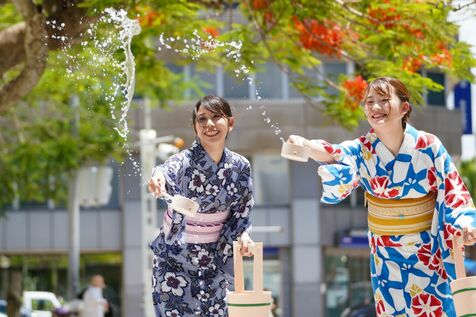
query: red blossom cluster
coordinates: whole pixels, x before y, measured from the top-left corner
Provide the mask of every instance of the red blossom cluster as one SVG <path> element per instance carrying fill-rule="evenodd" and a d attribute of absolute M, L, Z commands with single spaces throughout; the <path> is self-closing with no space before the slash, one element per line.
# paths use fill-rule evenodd
<path fill-rule="evenodd" d="M 144 7 L 146 8 L 142 9 L 140 15 L 138 19 L 141 26 L 142 27 L 151 27 L 157 19 L 161 18 L 161 14 L 149 7 Z"/>
<path fill-rule="evenodd" d="M 295 17 L 294 22 L 296 28 L 300 34 L 300 41 L 305 48 L 324 54 L 331 56 L 340 56 L 342 41 L 343 43 L 343 33 L 340 27 L 335 23 L 329 20 L 319 21 L 312 19 L 301 21 L 296 18 Z"/>
<path fill-rule="evenodd" d="M 356 110 L 359 106 L 360 102 L 362 101 L 365 96 L 365 92 L 368 85 L 367 81 L 362 78 L 363 77 L 359 75 L 352 79 L 348 79 L 342 82 L 342 86 L 346 91 L 347 98 L 346 99 L 346 103 L 352 110 Z"/>
<path fill-rule="evenodd" d="M 414 55 L 410 55 L 405 58 L 403 62 L 403 69 L 411 72 L 414 73 L 420 69 L 424 62 L 424 56 L 423 54 L 419 54 L 415 56 Z"/>
<path fill-rule="evenodd" d="M 395 8 L 384 9 L 382 8 L 368 8 L 367 13 L 369 16 L 369 22 L 377 26 L 382 24 L 386 28 L 392 28 L 401 21 L 401 16 L 397 13 Z"/>
<path fill-rule="evenodd" d="M 208 34 L 214 38 L 217 38 L 220 34 L 218 30 L 215 27 L 209 26 L 205 27 L 204 26 L 203 31 L 207 34 Z"/>
<path fill-rule="evenodd" d="M 452 55 L 445 44 L 441 43 L 437 45 L 439 52 L 435 54 L 430 57 L 431 62 L 437 65 L 444 66 L 446 66 L 450 68 L 452 67 Z"/>
<path fill-rule="evenodd" d="M 268 8 L 270 4 L 270 0 L 255 0 L 251 1 L 251 7 L 256 10 L 262 10 Z"/>

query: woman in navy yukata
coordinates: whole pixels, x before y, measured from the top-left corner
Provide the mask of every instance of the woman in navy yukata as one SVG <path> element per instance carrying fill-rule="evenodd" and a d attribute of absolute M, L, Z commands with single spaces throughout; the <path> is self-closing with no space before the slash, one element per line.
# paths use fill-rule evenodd
<path fill-rule="evenodd" d="M 288 142 L 310 147 L 312 159 L 324 163 L 318 170 L 323 186 L 322 202 L 333 204 L 340 202 L 349 195 L 354 188 L 360 186 L 365 190 L 368 215 L 371 277 L 377 316 L 456 316 L 449 283 L 455 278 L 452 237 L 463 234 L 464 244 L 474 244 L 476 235 L 475 230 L 476 211 L 470 195 L 444 146 L 436 136 L 416 129 L 407 123 L 411 110 L 409 91 L 401 81 L 387 76 L 373 80 L 367 88 L 364 100 L 364 111 L 371 128 L 367 134 L 356 139 L 337 144 L 330 144 L 323 140 L 308 140 L 299 136 L 290 136 Z"/>
<path fill-rule="evenodd" d="M 249 214 L 253 206 L 253 195 L 250 165 L 246 158 L 225 148 L 225 140 L 234 127 L 234 120 L 230 106 L 226 100 L 216 96 L 206 96 L 197 102 L 193 110 L 192 119 L 196 137 L 191 147 L 173 156 L 163 164 L 154 168 L 149 185 L 150 192 L 159 197 L 164 190 L 171 195 L 178 194 L 195 200 L 200 205 L 197 217 L 186 216 L 173 210 L 169 207 L 164 215 L 163 223 L 158 236 L 150 245 L 154 253 L 153 276 L 153 299 L 156 315 L 161 317 L 208 316 L 219 317 L 228 315 L 227 311 L 226 296 L 228 286 L 233 283 L 232 241 L 241 240 L 242 245 L 241 252 L 249 256 L 248 247 L 254 244 L 249 235 L 251 227 Z"/>

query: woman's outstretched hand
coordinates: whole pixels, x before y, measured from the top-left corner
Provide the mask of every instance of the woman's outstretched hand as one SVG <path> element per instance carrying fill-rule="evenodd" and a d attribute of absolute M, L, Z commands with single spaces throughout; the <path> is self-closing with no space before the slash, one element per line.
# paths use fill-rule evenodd
<path fill-rule="evenodd" d="M 154 174 L 151 178 L 148 183 L 148 188 L 151 193 L 156 197 L 158 197 L 162 195 L 162 193 L 165 193 L 165 179 L 164 175 L 160 172 L 156 171 Z"/>
<path fill-rule="evenodd" d="M 303 137 L 296 135 L 290 135 L 288 138 L 287 143 L 289 143 L 306 147 L 310 149 L 310 157 L 315 160 L 320 162 L 327 163 L 335 163 L 335 159 L 329 154 L 319 142 L 313 142 Z"/>
<path fill-rule="evenodd" d="M 289 143 L 302 146 L 306 146 L 305 143 L 305 141 L 308 141 L 305 138 L 297 135 L 290 135 L 288 138 L 287 143 Z"/>
<path fill-rule="evenodd" d="M 463 244 L 468 246 L 473 245 L 476 243 L 476 229 L 471 227 L 472 226 L 465 226 L 467 227 L 463 227 L 462 231 L 463 239 Z"/>
<path fill-rule="evenodd" d="M 249 257 L 253 255 L 249 250 L 249 247 L 254 246 L 254 242 L 250 237 L 248 233 L 249 232 L 244 231 L 239 240 L 241 245 L 240 251 L 242 256 L 243 255 Z"/>

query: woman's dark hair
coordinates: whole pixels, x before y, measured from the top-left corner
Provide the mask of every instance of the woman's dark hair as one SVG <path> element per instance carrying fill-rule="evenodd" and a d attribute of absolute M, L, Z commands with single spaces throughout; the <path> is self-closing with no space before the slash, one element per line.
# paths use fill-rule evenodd
<path fill-rule="evenodd" d="M 233 116 L 230 105 L 226 100 L 220 97 L 216 96 L 205 96 L 200 99 L 195 105 L 193 109 L 192 118 L 192 122 L 195 128 L 196 118 L 197 120 L 197 114 L 200 108 L 203 107 L 207 110 L 214 114 L 222 116 L 228 119 Z"/>
<path fill-rule="evenodd" d="M 410 95 L 408 90 L 406 86 L 400 80 L 390 77 L 380 77 L 370 82 L 365 92 L 365 98 L 367 98 L 369 92 L 372 90 L 381 96 L 384 96 L 390 98 L 391 94 L 391 87 L 393 87 L 395 93 L 401 102 L 408 102 L 410 106 L 408 111 L 405 114 L 402 119 L 402 126 L 404 130 L 409 119 L 412 109 L 410 102 Z"/>

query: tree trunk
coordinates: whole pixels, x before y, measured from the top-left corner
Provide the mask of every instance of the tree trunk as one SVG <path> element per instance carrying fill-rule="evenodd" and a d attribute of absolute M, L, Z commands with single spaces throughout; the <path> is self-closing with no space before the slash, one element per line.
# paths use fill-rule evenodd
<path fill-rule="evenodd" d="M 32 0 L 12 0 L 18 10 L 26 21 L 0 31 L 0 76 L 14 67 L 23 63 L 22 71 L 18 76 L 0 88 L 0 115 L 7 112 L 12 106 L 31 91 L 39 81 L 46 67 L 49 49 L 59 49 L 69 45 L 74 45 L 80 41 L 80 36 L 98 17 L 88 17 L 85 9 L 78 6 L 79 0 L 73 0 L 65 2 L 64 0 L 43 0 L 43 7 L 37 7 Z M 47 20 L 57 25 L 64 24 L 64 29 L 55 28 L 46 24 Z M 65 41 L 57 40 L 62 37 Z"/>
<path fill-rule="evenodd" d="M 22 279 L 21 272 L 17 271 L 11 271 L 9 275 L 9 282 L 7 294 L 7 315 L 10 317 L 20 317 L 20 310 L 22 303 Z"/>

